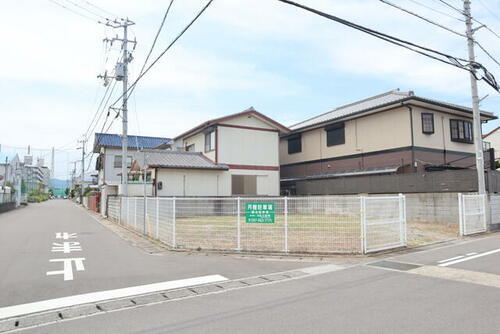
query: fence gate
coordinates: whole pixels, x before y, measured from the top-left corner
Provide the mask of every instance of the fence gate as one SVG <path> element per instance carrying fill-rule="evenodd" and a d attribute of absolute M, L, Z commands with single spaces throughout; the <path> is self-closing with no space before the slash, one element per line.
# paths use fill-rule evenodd
<path fill-rule="evenodd" d="M 487 212 L 486 207 L 487 195 L 466 195 L 458 194 L 459 200 L 460 224 L 460 235 L 469 235 L 484 232 L 487 230 Z"/>
<path fill-rule="evenodd" d="M 406 246 L 407 242 L 406 237 L 406 219 L 405 196 L 400 195 L 398 196 L 370 197 L 361 197 L 361 221 L 363 249 L 364 253 L 374 252 L 379 251 Z"/>

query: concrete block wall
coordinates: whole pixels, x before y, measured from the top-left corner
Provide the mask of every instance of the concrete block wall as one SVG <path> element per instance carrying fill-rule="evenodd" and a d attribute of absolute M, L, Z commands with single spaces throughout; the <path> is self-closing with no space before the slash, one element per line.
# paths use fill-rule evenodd
<path fill-rule="evenodd" d="M 455 192 L 451 193 L 424 193 L 406 194 L 406 213 L 408 222 L 434 222 L 459 224 L 458 193 Z"/>

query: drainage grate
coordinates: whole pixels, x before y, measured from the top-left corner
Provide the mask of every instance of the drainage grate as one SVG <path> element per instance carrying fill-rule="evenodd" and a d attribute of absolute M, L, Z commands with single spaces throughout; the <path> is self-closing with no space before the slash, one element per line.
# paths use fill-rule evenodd
<path fill-rule="evenodd" d="M 421 267 L 421 265 L 417 265 L 413 264 L 400 262 L 390 261 L 382 260 L 384 261 L 380 261 L 368 264 L 370 266 L 380 267 L 390 269 L 402 271 L 406 271 Z"/>

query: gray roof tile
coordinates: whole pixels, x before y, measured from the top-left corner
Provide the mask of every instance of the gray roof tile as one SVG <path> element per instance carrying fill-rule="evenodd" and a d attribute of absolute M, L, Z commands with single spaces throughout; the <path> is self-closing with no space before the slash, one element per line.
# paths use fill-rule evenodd
<path fill-rule="evenodd" d="M 405 101 L 412 98 L 418 100 L 429 103 L 436 104 L 456 109 L 459 109 L 470 112 L 471 108 L 436 100 L 425 98 L 415 96 L 412 91 L 404 92 L 397 90 L 391 90 L 391 91 L 339 107 L 335 109 L 290 126 L 291 131 L 304 128 L 318 124 L 343 118 L 361 112 L 370 110 L 379 107 Z M 496 117 L 492 114 L 487 112 L 481 111 L 482 116 Z"/>
<path fill-rule="evenodd" d="M 229 166 L 222 164 L 216 164 L 198 152 L 182 152 L 162 150 L 145 150 L 146 160 L 146 164 L 151 167 L 176 168 L 199 169 L 227 170 Z"/>

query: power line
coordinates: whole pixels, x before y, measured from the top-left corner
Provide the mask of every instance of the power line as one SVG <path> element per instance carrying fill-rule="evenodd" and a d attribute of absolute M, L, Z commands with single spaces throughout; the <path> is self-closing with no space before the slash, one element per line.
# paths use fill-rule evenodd
<path fill-rule="evenodd" d="M 170 10 L 171 7 L 174 1 L 175 0 L 171 0 L 167 9 L 164 15 L 161 23 L 158 29 L 150 49 L 142 67 L 140 71 L 139 76 L 143 73 L 145 66 L 146 66 L 149 59 L 156 44 L 158 38 L 160 34 Z"/>
<path fill-rule="evenodd" d="M 447 13 L 436 9 L 421 3 L 419 1 L 413 0 L 407 0 L 409 1 L 427 9 L 435 12 L 440 14 L 454 19 L 463 22 L 465 22 L 465 20 L 461 19 Z"/>
<path fill-rule="evenodd" d="M 465 38 L 466 37 L 465 35 L 445 26 L 431 20 L 418 14 L 406 9 L 388 1 L 384 0 L 378 0 L 381 2 L 388 5 L 405 12 L 416 17 L 421 19 L 431 24 L 439 27 L 452 33 Z"/>
<path fill-rule="evenodd" d="M 457 8 L 446 1 L 444 0 L 435 0 L 442 4 L 446 6 L 463 15 L 464 15 L 464 12 L 460 9 Z"/>
<path fill-rule="evenodd" d="M 112 13 L 86 0 L 79 0 L 101 11 L 102 12 L 114 17 L 119 17 L 119 16 Z"/>
<path fill-rule="evenodd" d="M 120 97 L 114 102 L 110 105 L 113 106 L 121 99 L 126 96 L 130 96 L 130 95 L 135 88 L 137 84 L 149 71 L 170 49 L 183 35 L 198 19 L 205 11 L 211 4 L 214 0 L 209 0 L 207 3 L 197 14 L 173 40 L 159 55 L 143 72 L 143 73 L 136 78 L 136 79 Z"/>
<path fill-rule="evenodd" d="M 500 92 L 500 89 L 494 77 L 484 66 L 479 63 L 470 61 L 435 50 L 404 40 L 395 37 L 354 23 L 330 14 L 306 6 L 289 0 L 277 0 L 279 1 L 307 11 L 347 26 L 378 38 L 390 43 L 407 49 L 430 58 L 441 62 L 470 72 L 475 76 L 477 80 L 483 80 L 496 90 Z M 481 77 L 477 77 L 476 70 L 480 70 L 484 73 Z"/>
<path fill-rule="evenodd" d="M 100 102 L 92 119 L 87 129 L 84 133 L 85 138 L 97 117 L 102 106 L 111 87 L 111 85 L 108 85 Z M 116 82 L 116 80 L 113 85 L 114 88 L 114 86 Z"/>
<path fill-rule="evenodd" d="M 92 11 L 85 7 L 78 4 L 73 1 L 69 0 L 64 0 L 68 3 L 72 4 L 72 5 L 85 11 L 90 14 L 103 19 L 106 20 L 107 20 L 107 18 L 99 14 Z"/>
<path fill-rule="evenodd" d="M 101 23 L 101 22 L 91 17 L 76 11 L 54 0 L 48 0 L 51 2 L 73 13 L 77 15 L 92 21 L 95 23 Z"/>
<path fill-rule="evenodd" d="M 492 60 L 498 65 L 500 66 L 500 62 L 489 53 L 479 42 L 475 41 L 475 42 L 482 51 Z"/>
<path fill-rule="evenodd" d="M 500 16 L 499 16 L 485 4 L 482 0 L 478 0 L 481 5 L 493 16 L 498 20 L 500 20 Z"/>

